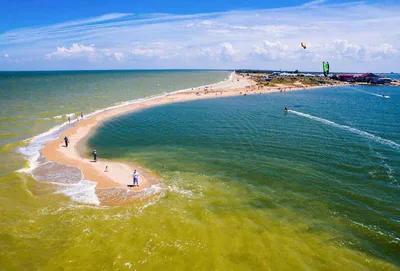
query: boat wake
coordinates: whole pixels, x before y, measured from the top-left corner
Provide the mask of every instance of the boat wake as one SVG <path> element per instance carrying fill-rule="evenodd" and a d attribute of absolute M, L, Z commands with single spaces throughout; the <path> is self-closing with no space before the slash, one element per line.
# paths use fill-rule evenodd
<path fill-rule="evenodd" d="M 308 114 L 292 110 L 290 110 L 290 112 L 303 117 L 313 120 L 318 121 L 322 123 L 348 131 L 359 135 L 363 137 L 379 143 L 390 147 L 397 150 L 400 150 L 400 144 L 399 144 L 395 142 L 378 136 L 358 129 L 345 125 L 339 124 L 329 120 L 321 118 Z"/>
<path fill-rule="evenodd" d="M 367 92 L 359 89 L 353 88 L 354 91 L 370 95 L 375 96 L 380 98 L 384 98 L 386 99 L 390 98 L 390 96 L 376 93 Z"/>

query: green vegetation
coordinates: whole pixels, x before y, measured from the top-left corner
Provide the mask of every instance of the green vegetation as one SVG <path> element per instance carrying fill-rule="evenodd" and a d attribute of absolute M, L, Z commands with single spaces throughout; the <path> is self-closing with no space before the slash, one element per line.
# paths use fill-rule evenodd
<path fill-rule="evenodd" d="M 271 87 L 282 85 L 293 86 L 293 87 L 298 86 L 314 86 L 330 84 L 335 84 L 338 82 L 330 78 L 326 78 L 317 76 L 308 76 L 304 75 L 292 76 L 286 76 L 267 74 L 249 74 L 250 77 L 251 75 L 256 82 L 258 86 Z M 242 75 L 247 76 L 247 73 Z"/>

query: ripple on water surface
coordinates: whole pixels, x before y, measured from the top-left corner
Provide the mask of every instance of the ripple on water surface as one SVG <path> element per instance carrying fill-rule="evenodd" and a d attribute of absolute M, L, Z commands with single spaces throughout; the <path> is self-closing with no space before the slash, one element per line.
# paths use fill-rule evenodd
<path fill-rule="evenodd" d="M 134 113 L 105 123 L 89 141 L 91 146 L 101 150 L 104 157 L 133 160 L 160 173 L 169 174 L 176 172 L 194 174 L 186 176 L 180 187 L 193 182 L 196 176 L 207 176 L 207 190 L 213 190 L 213 194 L 195 199 L 215 211 L 239 216 L 246 220 L 241 226 L 248 227 L 254 217 L 249 209 L 255 208 L 260 211 L 259 215 L 267 215 L 264 211 L 275 217 L 283 223 L 293 223 L 311 229 L 309 233 L 318 233 L 345 248 L 367 253 L 390 262 L 399 264 L 397 255 L 399 251 L 398 241 L 400 229 L 396 219 L 398 211 L 394 205 L 398 196 L 400 130 L 393 123 L 398 114 L 399 96 L 391 88 L 383 90 L 392 98 L 385 99 L 344 88 L 333 88 L 313 91 L 215 99 L 166 105 Z M 227 197 L 237 188 L 241 196 L 250 202 L 244 210 L 238 198 Z M 285 114 L 282 109 L 286 106 L 297 110 Z M 226 184 L 227 193 L 217 188 L 220 183 Z M 309 236 L 303 236 L 305 247 L 310 241 Z M 213 204 L 208 203 L 213 198 L 222 198 Z M 366 225 L 361 231 L 359 225 Z"/>

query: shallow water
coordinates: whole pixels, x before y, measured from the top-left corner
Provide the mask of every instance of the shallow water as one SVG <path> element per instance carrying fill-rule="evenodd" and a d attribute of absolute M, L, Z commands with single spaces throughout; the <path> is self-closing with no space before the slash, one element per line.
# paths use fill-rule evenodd
<path fill-rule="evenodd" d="M 260 270 L 399 270 L 399 209 L 397 204 L 399 172 L 399 88 L 356 88 L 367 92 L 388 94 L 391 99 L 383 99 L 348 87 L 312 91 L 206 100 L 166 105 L 138 112 L 106 122 L 88 143 L 96 147 L 101 157 L 137 162 L 161 175 L 165 183 L 149 191 L 137 205 L 110 207 L 81 204 L 71 199 L 92 201 L 91 187 L 80 180 L 78 171 L 55 164 L 44 164 L 33 172 L 39 182 L 24 173 L 12 173 L 9 167 L 0 170 L 0 204 L 2 215 L 0 222 L 0 266 L 6 270 L 52 270 L 56 269 L 81 270 L 189 269 Z M 1 148 L 2 160 L 17 169 L 23 165 L 21 156 L 13 151 L 23 143 L 13 139 Z M 51 120 L 44 125 L 46 129 L 35 126 L 31 134 L 18 131 L 23 139 L 44 131 L 54 125 Z M 93 110 L 102 109 L 104 99 L 87 100 L 76 98 L 76 102 L 93 105 Z M 65 169 L 73 178 L 66 179 L 53 173 Z M 99 194 L 113 193 L 117 197 L 127 196 L 125 191 L 104 191 Z M 283 114 L 284 105 L 298 113 Z M 218 82 L 229 73 L 222 73 L 215 77 Z M 55 124 L 61 124 L 65 120 L 55 119 Z M 76 112 L 67 108 L 64 112 Z"/>
<path fill-rule="evenodd" d="M 105 123 L 88 143 L 104 157 L 137 162 L 162 175 L 168 188 L 166 196 L 151 207 L 160 211 L 160 217 L 179 215 L 180 222 L 174 223 L 174 227 L 183 223 L 194 222 L 191 234 L 200 238 L 212 250 L 205 252 L 208 264 L 221 260 L 225 269 L 246 267 L 253 269 L 341 269 L 346 270 L 369 269 L 382 269 L 399 266 L 400 244 L 399 209 L 398 205 L 400 170 L 400 112 L 397 108 L 400 103 L 399 87 L 344 87 L 300 92 L 215 99 L 166 105 L 134 113 Z M 383 99 L 368 93 L 383 93 L 390 95 L 391 99 Z M 159 205 L 170 205 L 176 212 L 166 211 Z M 195 253 L 195 248 L 187 248 L 187 253 Z M 285 105 L 293 112 L 283 113 Z M 213 253 L 220 245 L 222 250 Z"/>
<path fill-rule="evenodd" d="M 55 126 L 64 124 L 69 116 L 73 124 L 82 111 L 85 116 L 97 110 L 103 110 L 108 107 L 117 105 L 125 102 L 173 91 L 199 86 L 221 81 L 227 78 L 230 73 L 226 71 L 204 71 L 154 70 L 142 71 L 60 71 L 38 72 L 0 72 L 0 153 L 7 152 L 14 149 L 20 145 L 22 141 L 47 131 Z M 23 165 L 23 161 L 14 155 L 13 159 L 4 159 L 0 156 L 0 176 L 18 169 Z"/>
<path fill-rule="evenodd" d="M 76 270 L 76 262 L 87 251 L 87 247 L 77 255 L 78 247 L 86 246 L 87 242 L 78 239 L 68 244 L 72 235 L 79 235 L 90 223 L 81 218 L 86 214 L 93 218 L 96 214 L 90 212 L 104 209 L 76 203 L 81 202 L 99 203 L 93 182 L 83 180 L 79 169 L 45 162 L 39 155 L 38 151 L 45 142 L 52 139 L 66 127 L 67 116 L 71 116 L 72 122 L 76 121 L 76 117 L 82 110 L 85 116 L 94 111 L 136 100 L 137 99 L 191 87 L 199 86 L 221 81 L 227 78 L 231 72 L 222 71 L 84 71 L 82 72 L 0 72 L 0 208 L 1 212 L 0 229 L 0 265 L 2 270 L 27 270 L 31 269 L 52 270 L 58 267 Z M 79 264 L 83 269 L 90 269 L 96 265 L 89 259 Z M 86 255 L 93 255 L 99 244 L 89 248 L 91 252 Z M 63 258 L 57 263 L 56 255 Z M 65 252 L 70 245 L 73 251 Z M 113 214 L 113 208 L 105 211 Z M 38 134 L 42 134 L 30 140 L 25 141 Z M 78 222 L 72 230 L 73 221 Z M 39 183 L 33 179 L 31 173 L 35 176 Z M 116 210 L 116 214 L 126 211 Z M 22 169 L 20 174 L 14 171 Z M 132 212 L 136 212 L 136 207 L 132 208 Z M 102 191 L 102 195 L 110 191 Z M 121 267 L 126 268 L 124 262 Z M 103 269 L 105 265 L 99 264 Z"/>

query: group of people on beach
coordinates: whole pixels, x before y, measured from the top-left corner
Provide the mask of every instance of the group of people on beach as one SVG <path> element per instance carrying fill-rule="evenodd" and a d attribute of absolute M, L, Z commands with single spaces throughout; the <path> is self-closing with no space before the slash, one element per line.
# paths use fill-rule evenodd
<path fill-rule="evenodd" d="M 132 175 L 133 181 L 133 187 L 137 186 L 138 188 L 139 186 L 139 174 L 135 169 Z M 94 149 L 92 153 L 93 157 L 93 162 L 97 162 L 98 158 L 96 149 Z M 65 136 L 64 139 L 65 147 L 67 148 L 70 142 L 67 136 Z M 108 167 L 107 165 L 104 171 L 104 172 L 108 172 Z"/>
<path fill-rule="evenodd" d="M 81 119 L 82 121 L 83 119 L 83 113 L 82 111 L 80 115 Z M 72 117 L 68 116 L 68 122 L 71 123 L 71 118 Z M 76 121 L 78 122 L 79 121 L 79 117 L 77 117 Z"/>

